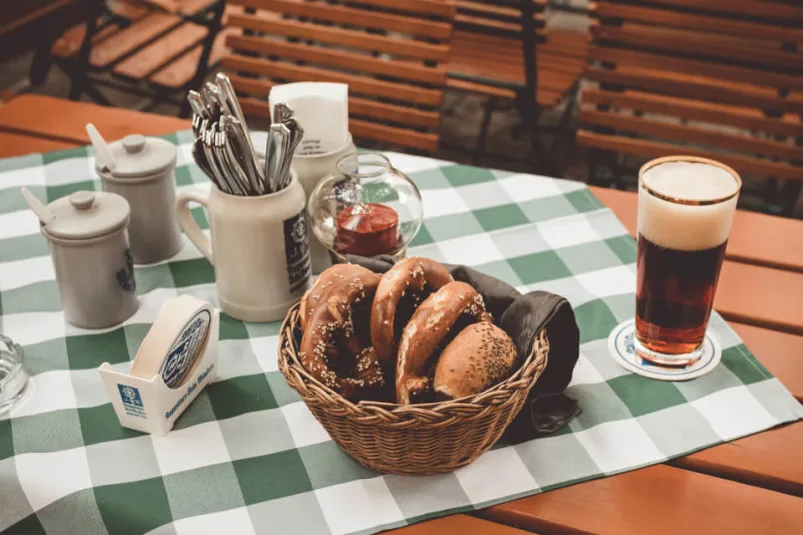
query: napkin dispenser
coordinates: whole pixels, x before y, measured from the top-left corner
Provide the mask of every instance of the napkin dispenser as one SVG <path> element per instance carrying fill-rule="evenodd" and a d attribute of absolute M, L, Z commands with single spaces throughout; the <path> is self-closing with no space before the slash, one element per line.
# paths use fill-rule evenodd
<path fill-rule="evenodd" d="M 303 139 L 294 154 L 302 156 L 326 154 L 341 150 L 350 143 L 348 120 L 348 84 L 317 82 L 299 82 L 273 86 L 269 95 L 269 103 L 272 117 L 274 106 L 278 103 L 284 103 L 293 110 L 297 119 L 304 129 Z"/>
<path fill-rule="evenodd" d="M 124 373 L 114 370 L 108 362 L 104 362 L 98 369 L 121 426 L 160 436 L 166 435 L 172 428 L 177 419 L 205 387 L 217 377 L 217 355 L 219 331 L 219 313 L 211 304 L 188 295 L 184 295 L 165 304 L 143 341 L 135 357 L 130 373 Z"/>

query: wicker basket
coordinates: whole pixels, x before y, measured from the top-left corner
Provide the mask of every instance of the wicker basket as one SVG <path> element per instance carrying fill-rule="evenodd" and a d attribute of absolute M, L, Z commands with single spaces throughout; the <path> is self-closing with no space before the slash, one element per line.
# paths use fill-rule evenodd
<path fill-rule="evenodd" d="M 511 377 L 480 394 L 454 401 L 403 406 L 388 403 L 366 402 L 352 403 L 316 380 L 301 365 L 294 335 L 300 331 L 298 308 L 297 304 L 288 313 L 280 331 L 279 367 L 291 387 L 297 391 L 316 418 L 340 447 L 362 465 L 382 472 L 401 474 L 430 474 L 453 471 L 474 461 L 495 443 L 522 407 L 529 393 L 546 366 L 549 346 L 544 329 L 536 339 L 532 352 L 521 366 Z"/>

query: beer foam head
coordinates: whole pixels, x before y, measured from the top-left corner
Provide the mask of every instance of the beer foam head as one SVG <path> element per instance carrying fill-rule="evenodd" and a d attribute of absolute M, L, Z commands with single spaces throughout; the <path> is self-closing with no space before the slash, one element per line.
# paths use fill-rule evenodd
<path fill-rule="evenodd" d="M 639 233 L 653 243 L 665 248 L 690 251 L 709 249 L 722 244 L 728 238 L 738 197 L 739 181 L 726 169 L 713 164 L 681 161 L 669 161 L 652 166 L 641 174 L 640 183 L 659 195 L 654 195 L 640 186 L 639 193 L 638 216 Z M 713 204 L 701 205 L 677 203 L 663 199 L 658 196 L 693 202 L 703 202 L 726 198 L 733 195 L 731 199 Z"/>

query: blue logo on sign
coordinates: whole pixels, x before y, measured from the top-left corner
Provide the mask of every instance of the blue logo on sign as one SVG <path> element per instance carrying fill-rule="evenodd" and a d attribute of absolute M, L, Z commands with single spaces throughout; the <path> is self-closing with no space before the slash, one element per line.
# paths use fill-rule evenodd
<path fill-rule="evenodd" d="M 211 313 L 207 310 L 202 310 L 197 313 L 179 335 L 169 351 L 167 356 L 163 362 L 159 373 L 167 386 L 171 388 L 178 388 L 189 373 L 192 367 L 205 343 L 211 319 Z"/>
<path fill-rule="evenodd" d="M 117 384 L 118 388 L 125 411 L 128 415 L 144 418 L 146 417 L 142 400 L 138 388 L 125 385 Z"/>

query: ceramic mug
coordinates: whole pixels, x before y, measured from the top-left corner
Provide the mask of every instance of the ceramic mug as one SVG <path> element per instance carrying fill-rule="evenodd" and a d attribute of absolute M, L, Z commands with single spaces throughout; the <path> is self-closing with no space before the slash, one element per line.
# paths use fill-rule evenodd
<path fill-rule="evenodd" d="M 254 322 L 267 322 L 283 319 L 287 311 L 303 294 L 309 286 L 311 273 L 305 195 L 297 176 L 293 171 L 290 184 L 279 192 L 258 196 L 239 196 L 223 193 L 213 185 L 208 193 L 195 189 L 182 191 L 177 197 L 176 213 L 179 224 L 192 242 L 214 266 L 217 292 L 222 311 L 237 319 Z M 190 212 L 190 202 L 204 205 L 209 215 L 211 240 L 203 233 Z"/>

